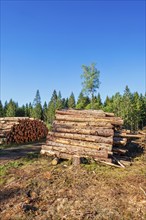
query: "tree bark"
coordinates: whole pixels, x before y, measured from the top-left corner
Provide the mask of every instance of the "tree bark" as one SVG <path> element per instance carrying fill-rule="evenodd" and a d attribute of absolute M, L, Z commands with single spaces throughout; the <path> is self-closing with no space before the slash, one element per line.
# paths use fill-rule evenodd
<path fill-rule="evenodd" d="M 72 139 L 79 140 L 89 141 L 93 142 L 102 143 L 113 144 L 113 139 L 112 135 L 111 137 L 106 137 L 96 136 L 90 135 L 78 134 L 66 133 L 50 132 L 49 131 L 47 138 L 51 140 L 54 137 L 60 137 Z"/>
<path fill-rule="evenodd" d="M 54 137 L 53 142 L 51 140 L 51 143 L 48 139 L 46 143 L 48 145 L 54 144 L 52 143 L 57 143 L 58 147 L 60 143 L 61 144 L 65 144 L 69 146 L 70 147 L 71 145 L 80 147 L 84 147 L 98 150 L 105 150 L 103 149 L 110 151 L 112 150 L 112 146 L 111 144 L 99 143 L 89 142 L 85 141 L 75 140 L 64 138 L 60 138 Z"/>
<path fill-rule="evenodd" d="M 104 121 L 96 122 L 83 122 L 85 121 L 81 122 L 67 121 L 55 120 L 53 123 L 53 127 L 57 126 L 60 127 L 68 129 L 71 128 L 84 128 L 82 129 L 91 128 L 113 128 L 114 126 L 110 124 L 112 123 L 108 122 L 102 122 Z"/>
<path fill-rule="evenodd" d="M 108 158 L 108 151 L 106 150 L 101 150 L 101 151 L 94 149 L 86 148 L 84 147 L 70 146 L 63 144 L 57 145 L 57 143 L 53 142 L 55 143 L 50 143 L 50 145 L 46 145 L 42 147 L 41 153 L 47 152 L 51 155 L 57 155 L 55 156 L 59 157 L 59 153 L 66 153 L 73 156 L 76 155 L 82 157 L 91 157 L 95 158 L 99 157 L 104 158 Z M 57 154 L 55 153 L 58 152 Z"/>
<path fill-rule="evenodd" d="M 54 126 L 54 127 L 53 131 L 56 132 L 68 133 L 81 134 L 93 135 L 107 137 L 113 136 L 114 132 L 112 129 L 108 129 L 100 128 L 99 129 L 91 128 L 87 127 L 86 129 L 80 128 L 72 128 L 68 129 L 57 126 Z"/>
<path fill-rule="evenodd" d="M 121 125 L 123 124 L 123 120 L 120 119 L 122 118 L 116 117 L 100 117 L 102 118 L 96 117 L 88 117 L 82 116 L 84 117 L 78 116 L 74 116 L 74 117 L 70 115 L 62 115 L 56 114 L 55 118 L 58 120 L 77 122 L 95 122 L 93 123 L 100 122 L 108 122 L 114 125 Z"/>
<path fill-rule="evenodd" d="M 84 115 L 89 116 L 106 116 L 106 115 L 103 110 L 77 110 L 70 109 L 66 110 L 56 110 L 56 114 L 67 115 L 78 115 L 82 116 L 82 115 L 86 116 Z"/>

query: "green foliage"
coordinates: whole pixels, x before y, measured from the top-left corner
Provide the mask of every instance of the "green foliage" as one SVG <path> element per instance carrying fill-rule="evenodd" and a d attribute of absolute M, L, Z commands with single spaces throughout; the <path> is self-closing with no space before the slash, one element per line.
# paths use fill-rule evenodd
<path fill-rule="evenodd" d="M 107 96 L 105 101 L 104 103 L 103 110 L 108 112 L 112 112 L 116 114 L 115 115 L 123 118 L 124 120 L 124 127 L 127 129 L 133 130 L 137 130 L 140 128 L 141 128 L 146 125 L 146 97 L 141 94 L 140 95 L 136 92 L 132 94 L 129 89 L 128 86 L 126 86 L 123 96 L 118 93 L 115 94 L 115 95 L 110 98 Z"/>
<path fill-rule="evenodd" d="M 56 90 L 54 90 L 50 101 L 48 104 L 45 102 L 42 109 L 41 100 L 39 90 L 37 90 L 36 95 L 34 99 L 33 105 L 30 103 L 20 107 L 11 99 L 9 103 L 5 102 L 4 106 L 0 100 L 0 117 L 4 117 L 9 116 L 7 117 L 23 116 L 32 117 L 42 119 L 48 124 L 52 125 L 52 123 L 55 118 L 55 113 L 56 109 L 65 109 L 69 108 L 84 109 L 102 109 L 106 112 L 113 112 L 117 116 L 124 118 L 124 128 L 134 130 L 142 129 L 146 124 L 146 96 L 138 93 L 138 92 L 131 93 L 131 92 L 127 85 L 122 96 L 119 92 L 111 97 L 107 96 L 103 104 L 99 92 L 97 96 L 91 93 L 91 97 L 85 95 L 83 91 L 80 93 L 76 105 L 74 93 L 72 92 L 69 98 L 62 98 L 60 90 L 57 96 Z M 93 66 L 85 68 L 85 75 L 88 69 L 89 75 L 93 72 L 93 73 L 98 72 L 94 64 Z M 93 87 L 93 93 L 96 91 L 97 87 Z M 87 89 L 86 93 L 90 93 L 92 91 Z M 99 81 L 99 74 L 97 74 L 98 78 Z"/>
<path fill-rule="evenodd" d="M 99 79 L 100 73 L 95 66 L 97 64 L 93 63 L 92 62 L 91 66 L 88 66 L 82 65 L 83 73 L 81 76 L 81 77 L 83 80 L 82 84 L 83 88 L 82 90 L 84 94 L 85 93 L 86 93 L 91 95 L 91 99 L 93 99 L 94 94 L 99 87 L 100 83 Z M 92 101 L 91 102 L 92 104 Z"/>
<path fill-rule="evenodd" d="M 113 112 L 113 110 L 112 99 L 107 96 L 105 102 L 104 103 L 103 110 L 106 112 Z"/>
<path fill-rule="evenodd" d="M 77 102 L 76 109 L 85 109 L 86 107 L 90 102 L 90 100 L 88 96 L 84 96 L 83 92 L 82 91 L 79 95 Z"/>
<path fill-rule="evenodd" d="M 47 108 L 47 104 L 45 100 L 43 107 L 43 111 L 42 109 L 43 113 L 42 111 L 42 117 L 43 121 L 47 122 L 47 113 L 48 109 Z"/>
<path fill-rule="evenodd" d="M 56 90 L 54 90 L 52 95 L 51 100 L 48 105 L 48 112 L 47 113 L 48 123 L 52 124 L 52 123 L 55 118 L 55 113 L 57 101 L 57 94 Z"/>
<path fill-rule="evenodd" d="M 0 178 L 1 176 L 0 180 L 3 176 L 5 176 L 9 169 L 12 168 L 17 168 L 21 166 L 23 166 L 21 165 L 23 164 L 18 161 L 13 161 L 11 162 L 10 162 L 5 165 L 0 165 Z"/>
<path fill-rule="evenodd" d="M 62 98 L 60 90 L 57 97 L 56 105 L 56 109 L 59 110 L 63 108 L 63 103 Z"/>
<path fill-rule="evenodd" d="M 1 100 L 0 101 L 0 117 L 3 117 L 4 115 L 4 110 Z"/>
<path fill-rule="evenodd" d="M 25 117 L 30 117 L 30 112 L 29 105 L 27 103 L 25 106 Z"/>
<path fill-rule="evenodd" d="M 16 112 L 16 117 L 24 117 L 25 115 L 25 106 L 24 105 L 21 107 L 17 107 Z"/>
<path fill-rule="evenodd" d="M 36 95 L 33 102 L 33 107 L 32 116 L 33 118 L 42 119 L 42 112 L 41 99 L 40 95 L 39 90 L 37 90 Z"/>
<path fill-rule="evenodd" d="M 15 117 L 16 113 L 16 108 L 17 106 L 15 102 L 11 99 L 8 104 L 7 106 L 6 113 L 6 117 Z"/>
<path fill-rule="evenodd" d="M 71 108 L 75 108 L 76 103 L 75 102 L 75 97 L 73 93 L 74 92 L 72 92 L 68 100 L 68 107 Z"/>

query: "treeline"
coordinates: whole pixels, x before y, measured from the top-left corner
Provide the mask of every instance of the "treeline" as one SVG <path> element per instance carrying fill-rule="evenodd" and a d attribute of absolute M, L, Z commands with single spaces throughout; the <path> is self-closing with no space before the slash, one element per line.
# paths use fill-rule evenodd
<path fill-rule="evenodd" d="M 12 99 L 8 102 L 4 102 L 4 106 L 0 100 L 0 117 L 16 117 L 23 116 L 37 118 L 43 120 L 48 124 L 52 124 L 55 116 L 55 110 L 71 108 L 80 109 L 102 109 L 107 112 L 114 112 L 116 116 L 121 116 L 124 120 L 124 126 L 126 129 L 137 130 L 143 128 L 146 124 L 146 96 L 142 95 L 137 92 L 131 93 L 127 85 L 123 94 L 117 93 L 111 97 L 107 97 L 103 104 L 99 92 L 98 95 L 91 98 L 85 95 L 81 92 L 76 102 L 73 92 L 71 94 L 68 98 L 62 98 L 61 92 L 57 93 L 55 89 L 49 102 L 45 102 L 42 106 L 39 90 L 37 90 L 36 95 L 33 102 L 22 106 L 21 107 L 15 102 Z"/>

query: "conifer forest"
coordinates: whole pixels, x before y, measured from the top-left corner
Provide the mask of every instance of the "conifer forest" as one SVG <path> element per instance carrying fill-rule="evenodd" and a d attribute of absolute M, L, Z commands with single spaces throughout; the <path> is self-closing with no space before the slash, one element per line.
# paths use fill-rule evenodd
<path fill-rule="evenodd" d="M 27 103 L 21 106 L 20 107 L 18 103 L 11 99 L 7 102 L 3 103 L 0 100 L 0 117 L 31 117 L 43 120 L 46 124 L 51 125 L 54 119 L 55 114 L 55 110 L 72 108 L 75 109 L 94 109 L 96 110 L 101 109 L 107 112 L 113 112 L 117 116 L 121 117 L 124 121 L 124 128 L 134 131 L 141 129 L 146 125 L 146 96 L 137 92 L 131 93 L 131 92 L 128 86 L 126 86 L 124 91 L 122 95 L 118 92 L 110 98 L 108 95 L 103 103 L 101 99 L 100 93 L 90 96 L 86 95 L 81 91 L 76 101 L 73 91 L 67 98 L 63 98 L 60 91 L 58 93 L 55 89 L 53 92 L 50 100 L 47 100 L 43 103 L 41 103 L 41 96 L 39 90 L 37 90 L 33 102 Z"/>

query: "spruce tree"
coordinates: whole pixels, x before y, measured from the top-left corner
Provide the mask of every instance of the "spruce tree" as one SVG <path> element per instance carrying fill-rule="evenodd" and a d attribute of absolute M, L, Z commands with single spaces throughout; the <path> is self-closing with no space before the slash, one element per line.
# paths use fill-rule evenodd
<path fill-rule="evenodd" d="M 31 102 L 30 102 L 28 107 L 29 113 L 29 117 L 33 117 L 33 107 Z"/>
<path fill-rule="evenodd" d="M 25 115 L 25 106 L 23 105 L 22 107 L 18 107 L 16 110 L 16 117 L 24 117 Z"/>
<path fill-rule="evenodd" d="M 6 100 L 3 108 L 3 116 L 6 117 L 7 108 L 8 106 L 8 102 Z"/>
<path fill-rule="evenodd" d="M 26 103 L 25 108 L 25 117 L 30 117 L 30 114 L 29 107 L 28 103 Z"/>
<path fill-rule="evenodd" d="M 46 101 L 45 100 L 43 107 L 43 119 L 42 117 L 43 121 L 47 122 L 47 114 L 48 110 Z"/>
<path fill-rule="evenodd" d="M 85 109 L 85 108 L 90 102 L 90 100 L 88 96 L 84 96 L 83 92 L 80 92 L 77 102 L 76 109 Z"/>
<path fill-rule="evenodd" d="M 48 122 L 52 124 L 52 123 L 55 118 L 55 113 L 57 102 L 57 97 L 58 99 L 56 90 L 54 90 L 50 101 L 48 105 L 48 113 L 47 114 Z"/>
<path fill-rule="evenodd" d="M 107 96 L 104 103 L 103 108 L 104 111 L 107 112 L 113 112 L 113 100 L 108 96 Z"/>
<path fill-rule="evenodd" d="M 127 129 L 133 129 L 132 118 L 132 95 L 128 86 L 126 86 L 124 92 L 123 96 L 123 100 L 122 105 L 123 103 L 122 110 L 122 117 L 124 120 L 124 124 Z"/>
<path fill-rule="evenodd" d="M 37 90 L 36 95 L 33 102 L 33 117 L 38 119 L 42 119 L 42 112 L 41 99 L 39 90 Z"/>
<path fill-rule="evenodd" d="M 57 111 L 58 110 L 63 108 L 63 105 L 62 98 L 60 90 L 57 97 L 56 106 Z"/>
<path fill-rule="evenodd" d="M 113 97 L 112 95 L 112 100 L 113 100 L 112 104 L 113 112 L 116 116 L 121 116 L 122 114 L 122 97 L 118 91 Z"/>
<path fill-rule="evenodd" d="M 68 100 L 68 107 L 71 108 L 75 108 L 76 103 L 75 102 L 75 97 L 73 93 L 74 92 L 72 92 Z"/>

